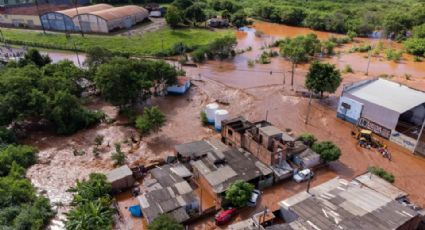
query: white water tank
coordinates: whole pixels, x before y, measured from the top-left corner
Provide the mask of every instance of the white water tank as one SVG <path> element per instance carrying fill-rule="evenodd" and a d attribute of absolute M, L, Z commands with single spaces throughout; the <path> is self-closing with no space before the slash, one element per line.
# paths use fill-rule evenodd
<path fill-rule="evenodd" d="M 228 114 L 229 114 L 227 110 L 216 110 L 215 115 L 215 128 L 218 132 L 219 131 L 221 130 L 221 122 L 226 119 L 228 118 Z"/>
<path fill-rule="evenodd" d="M 206 115 L 209 123 L 212 124 L 214 123 L 215 117 L 215 113 L 219 106 L 217 103 L 209 103 L 211 104 L 207 104 L 205 110 Z"/>

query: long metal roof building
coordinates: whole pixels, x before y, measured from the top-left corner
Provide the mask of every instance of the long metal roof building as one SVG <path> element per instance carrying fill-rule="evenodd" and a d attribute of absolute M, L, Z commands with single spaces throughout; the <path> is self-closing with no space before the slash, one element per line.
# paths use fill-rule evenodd
<path fill-rule="evenodd" d="M 290 229 L 294 230 L 309 229 L 323 230 L 331 229 L 362 230 L 415 229 L 420 220 L 419 214 L 415 211 L 390 198 L 356 182 L 349 182 L 342 179 L 336 178 L 311 189 L 309 193 L 302 192 L 280 202 L 281 210 L 283 216 L 288 224 L 279 225 L 267 229 Z"/>
<path fill-rule="evenodd" d="M 80 7 L 57 11 L 49 12 L 41 15 L 41 20 L 45 29 L 50 30 L 75 32 L 80 31 L 91 33 L 107 33 L 113 30 L 123 29 L 127 29 L 140 22 L 148 18 L 149 14 L 147 10 L 141 7 L 133 5 L 130 5 L 118 7 L 114 7 L 108 4 L 97 4 L 95 5 Z"/>

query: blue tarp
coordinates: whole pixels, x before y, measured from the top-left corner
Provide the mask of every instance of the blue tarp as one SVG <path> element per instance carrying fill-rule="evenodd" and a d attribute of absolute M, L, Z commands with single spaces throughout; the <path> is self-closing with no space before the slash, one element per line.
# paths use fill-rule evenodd
<path fill-rule="evenodd" d="M 133 205 L 135 206 L 131 206 L 130 205 L 129 210 L 132 216 L 137 217 L 142 217 L 142 211 L 140 205 Z"/>

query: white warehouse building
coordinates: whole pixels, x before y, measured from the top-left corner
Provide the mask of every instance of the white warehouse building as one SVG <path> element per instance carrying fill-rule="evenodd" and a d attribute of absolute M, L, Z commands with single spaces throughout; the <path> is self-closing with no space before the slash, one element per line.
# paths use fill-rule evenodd
<path fill-rule="evenodd" d="M 413 152 L 425 155 L 425 132 L 423 132 L 423 126 L 425 119 L 425 93 L 421 91 L 413 89 L 401 84 L 383 79 L 377 78 L 366 80 L 344 85 L 343 91 L 338 104 L 337 112 L 337 116 L 362 128 L 368 129 L 379 135 L 408 149 Z"/>
<path fill-rule="evenodd" d="M 144 8 L 132 5 L 127 6 L 117 7 L 86 13 L 79 14 L 73 18 L 74 24 L 79 26 L 84 32 L 103 33 L 107 33 L 111 31 L 122 29 L 126 29 L 130 28 L 136 24 L 145 20 L 149 16 L 149 12 Z"/>

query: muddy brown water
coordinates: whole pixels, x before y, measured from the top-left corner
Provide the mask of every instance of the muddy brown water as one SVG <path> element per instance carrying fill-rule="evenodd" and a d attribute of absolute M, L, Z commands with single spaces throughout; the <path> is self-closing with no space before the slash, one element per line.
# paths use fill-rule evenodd
<path fill-rule="evenodd" d="M 406 191 L 414 202 L 425 205 L 425 197 L 421 194 L 425 189 L 425 160 L 410 153 L 392 144 L 388 144 L 393 157 L 391 163 L 376 153 L 359 148 L 351 137 L 350 133 L 352 126 L 336 118 L 334 109 L 336 97 L 340 92 L 341 88 L 325 103 L 314 100 L 309 123 L 305 124 L 305 115 L 308 103 L 307 99 L 295 96 L 290 86 L 290 63 L 280 57 L 274 57 L 269 65 L 255 64 L 253 68 L 248 66 L 248 60 L 255 60 L 261 55 L 263 47 L 279 38 L 315 32 L 320 39 L 325 39 L 334 34 L 317 32 L 304 28 L 291 27 L 269 23 L 256 22 L 251 30 L 236 32 L 238 43 L 237 49 L 246 49 L 252 47 L 251 51 L 244 52 L 231 60 L 219 61 L 208 61 L 197 68 L 185 67 L 187 75 L 192 78 L 193 86 L 185 96 L 172 96 L 154 99 L 150 103 L 158 106 L 166 114 L 167 122 L 159 133 L 143 139 L 138 149 L 127 155 L 127 163 L 132 164 L 140 163 L 173 154 L 173 145 L 218 135 L 214 130 L 200 126 L 199 113 L 206 104 L 215 101 L 226 101 L 220 107 L 228 110 L 231 116 L 242 115 L 252 120 L 267 119 L 281 129 L 289 128 L 296 134 L 307 132 L 314 133 L 320 140 L 332 140 L 341 147 L 343 153 L 339 162 L 332 163 L 330 167 L 318 173 L 313 185 L 317 185 L 335 176 L 350 179 L 364 172 L 369 165 L 380 166 L 395 174 L 396 180 L 395 184 Z M 44 133 L 34 133 L 25 143 L 36 146 L 40 149 L 40 162 L 29 169 L 27 174 L 37 188 L 48 196 L 51 201 L 64 203 L 64 207 L 59 209 L 59 216 L 52 222 L 51 229 L 64 229 L 60 222 L 73 196 L 65 191 L 74 184 L 76 179 L 82 179 L 92 172 L 106 172 L 114 167 L 110 159 L 113 150 L 113 143 L 121 142 L 126 153 L 133 147 L 128 142 L 129 137 L 136 132 L 133 128 L 115 124 L 103 124 L 67 137 L 61 137 Z M 425 91 L 425 64 L 412 62 L 408 55 L 399 63 L 386 61 L 384 57 L 372 57 L 368 77 L 364 73 L 368 61 L 364 54 L 346 52 L 354 44 L 349 44 L 339 48 L 343 52 L 340 57 L 324 58 L 320 59 L 336 64 L 340 69 L 349 63 L 355 72 L 343 75 L 343 84 L 382 74 L 394 75 L 391 79 Z M 259 207 L 263 205 L 274 206 L 281 200 L 305 188 L 301 185 L 290 183 L 276 186 L 266 191 Z M 308 70 L 308 65 L 297 65 L 294 88 L 303 90 L 304 77 Z M 92 153 L 94 137 L 98 134 L 105 135 L 105 142 L 102 146 L 101 158 L 95 158 Z M 111 117 L 117 117 L 117 109 L 105 102 L 98 102 L 91 107 L 103 110 Z M 199 227 L 191 226 L 196 229 L 214 229 L 211 218 L 197 223 Z M 58 52 L 54 60 L 76 57 L 72 52 Z M 134 203 L 131 197 L 123 195 L 117 198 L 126 205 Z M 73 148 L 87 151 L 85 156 L 73 156 Z M 123 229 L 139 229 L 124 224 L 116 228 Z M 255 34 L 255 29 L 261 30 L 264 34 L 259 38 Z M 360 42 L 378 42 L 372 39 L 360 39 Z M 409 81 L 404 77 L 406 73 L 412 76 Z M 248 216 L 250 212 L 242 215 Z"/>

